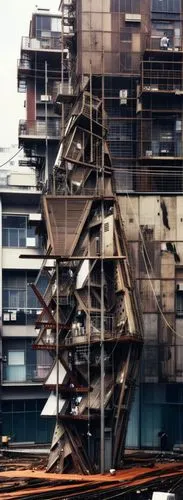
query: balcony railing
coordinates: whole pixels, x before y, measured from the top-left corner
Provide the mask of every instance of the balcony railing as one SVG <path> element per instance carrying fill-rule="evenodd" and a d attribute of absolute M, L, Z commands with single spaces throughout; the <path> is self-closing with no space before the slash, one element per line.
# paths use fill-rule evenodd
<path fill-rule="evenodd" d="M 142 70 L 142 77 L 141 90 L 148 92 L 153 92 L 155 93 L 163 91 L 169 91 L 173 92 L 178 95 L 183 89 L 182 76 L 180 65 L 175 65 L 180 68 L 180 70 L 174 69 L 173 65 L 168 69 L 163 69 L 163 63 L 158 63 L 154 62 L 154 64 L 150 61 L 143 63 Z"/>
<path fill-rule="evenodd" d="M 37 365 L 33 364 L 19 365 L 8 365 L 8 363 L 3 363 L 3 382 L 9 382 L 13 383 L 22 382 L 26 383 L 35 382 L 42 382 L 47 376 L 50 369 L 50 365 Z"/>
<path fill-rule="evenodd" d="M 3 315 L 2 317 L 4 326 L 5 325 L 12 325 L 10 326 L 19 325 L 35 325 L 36 319 L 37 321 L 38 314 L 40 314 L 40 309 L 21 308 L 11 307 L 13 308 L 8 307 L 10 308 L 3 308 Z"/>
<path fill-rule="evenodd" d="M 31 121 L 27 122 L 26 120 L 20 120 L 19 123 L 19 137 L 37 137 L 44 138 L 49 137 L 53 139 L 59 140 L 60 138 L 60 120 L 53 120 L 52 124 L 48 123 L 46 127 L 46 121 Z"/>
<path fill-rule="evenodd" d="M 141 90 L 144 92 L 158 93 L 159 92 L 172 92 L 176 95 L 178 95 L 183 92 L 183 83 L 181 82 L 175 83 L 174 81 L 170 82 L 168 80 L 162 83 L 159 82 L 158 77 L 156 82 L 154 81 L 152 81 L 147 83 L 146 81 L 143 81 L 141 86 Z"/>
<path fill-rule="evenodd" d="M 89 332 L 87 331 L 86 327 L 77 322 L 73 322 L 71 331 L 69 331 L 67 336 L 65 340 L 66 345 L 78 344 L 82 343 L 87 342 Z M 100 341 L 101 335 L 101 316 L 92 314 L 90 320 L 90 338 L 91 342 Z M 104 337 L 107 341 L 108 338 L 116 337 L 117 335 L 115 329 L 115 317 L 112 315 L 104 315 Z"/>
<path fill-rule="evenodd" d="M 61 50 L 61 37 L 43 37 L 39 39 L 35 38 L 26 37 L 22 37 L 21 51 L 22 50 L 30 50 L 35 51 L 39 50 L 46 51 L 52 50 L 59 51 Z"/>
<path fill-rule="evenodd" d="M 73 90 L 73 86 L 68 82 L 64 82 L 66 83 L 59 83 L 57 87 L 56 89 L 55 87 L 55 92 L 56 96 L 63 96 L 61 95 L 68 97 L 72 97 L 74 92 Z"/>
<path fill-rule="evenodd" d="M 168 141 L 168 140 L 163 141 L 154 140 L 150 141 L 143 141 L 142 143 L 142 147 L 141 152 L 139 156 L 141 156 L 148 159 L 160 157 L 173 158 L 182 158 L 183 152 L 183 150 L 182 145 L 180 140 L 176 141 L 171 141 L 173 140 Z"/>
<path fill-rule="evenodd" d="M 159 50 L 163 52 L 165 52 L 165 50 L 161 49 L 160 45 L 161 35 L 157 36 L 151 36 L 153 37 L 148 36 L 146 39 L 146 49 L 155 50 Z M 169 45 L 168 52 L 177 52 L 181 50 L 181 42 L 180 38 L 173 38 L 175 39 L 170 40 Z"/>

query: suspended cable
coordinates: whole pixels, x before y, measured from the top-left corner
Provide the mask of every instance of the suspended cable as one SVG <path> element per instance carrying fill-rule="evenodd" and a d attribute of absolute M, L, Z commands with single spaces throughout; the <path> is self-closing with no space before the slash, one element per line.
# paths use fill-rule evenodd
<path fill-rule="evenodd" d="M 166 325 L 170 330 L 173 334 L 182 339 L 183 337 L 183 336 L 178 333 L 167 320 L 157 298 L 153 283 L 148 270 L 147 261 L 148 259 L 148 263 L 151 270 L 153 273 L 153 269 L 152 264 L 149 257 L 144 238 L 143 234 L 138 221 L 135 213 L 129 196 L 127 192 L 126 194 L 131 206 L 132 211 L 134 216 L 134 219 L 138 228 L 143 245 L 143 249 L 145 250 L 145 256 L 143 250 L 142 254 L 144 263 L 148 279 L 150 283 L 150 284 L 157 307 Z M 145 257 L 146 254 L 146 259 Z"/>
<path fill-rule="evenodd" d="M 178 169 L 173 171 L 171 170 L 172 166 L 160 170 L 152 169 L 140 169 L 139 167 L 123 168 L 117 167 L 111 168 L 112 173 L 113 172 L 124 173 L 132 173 L 137 174 L 137 172 L 140 176 L 145 175 L 143 176 L 152 175 L 162 176 L 162 174 L 167 174 L 170 176 L 179 176 L 179 174 L 182 178 L 183 172 L 183 167 L 178 168 Z"/>
<path fill-rule="evenodd" d="M 21 147 L 14 155 L 2 164 L 1 163 L 0 168 L 6 165 L 7 164 L 17 156 L 23 149 L 23 147 Z"/>

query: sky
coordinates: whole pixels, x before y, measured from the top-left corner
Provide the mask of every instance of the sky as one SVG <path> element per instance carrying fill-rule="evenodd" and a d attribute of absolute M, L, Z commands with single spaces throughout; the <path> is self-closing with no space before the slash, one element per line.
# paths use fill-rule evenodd
<path fill-rule="evenodd" d="M 18 93 L 17 88 L 17 61 L 20 57 L 20 53 L 21 37 L 29 35 L 29 23 L 32 12 L 36 11 L 36 6 L 39 8 L 50 8 L 50 11 L 57 12 L 60 0 L 0 0 L 1 21 L 0 40 L 0 147 L 6 147 L 12 144 L 18 144 L 18 121 L 26 116 L 24 106 L 25 94 Z"/>

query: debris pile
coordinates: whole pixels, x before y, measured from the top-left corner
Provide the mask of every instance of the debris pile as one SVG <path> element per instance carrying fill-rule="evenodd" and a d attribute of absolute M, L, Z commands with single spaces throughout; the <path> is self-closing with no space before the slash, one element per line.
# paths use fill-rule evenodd
<path fill-rule="evenodd" d="M 92 498 L 109 499 L 118 494 L 118 496 L 123 495 L 124 499 L 131 498 L 140 498 L 147 499 L 152 492 L 159 488 L 166 490 L 175 488 L 178 483 L 180 483 L 183 473 L 183 462 L 178 462 L 174 461 L 165 463 L 157 463 L 150 467 L 135 466 L 130 468 L 125 468 L 120 471 L 116 471 L 115 475 L 108 473 L 103 475 L 99 474 L 95 475 L 86 475 L 46 473 L 44 463 L 45 459 L 29 458 L 21 460 L 15 459 L 8 459 L 3 458 L 1 461 L 0 472 L 0 480 L 1 500 L 5 500 L 22 499 L 26 500 L 47 499 L 53 500 L 70 498 L 74 499 L 85 498 Z M 143 495 L 139 497 L 139 491 Z"/>

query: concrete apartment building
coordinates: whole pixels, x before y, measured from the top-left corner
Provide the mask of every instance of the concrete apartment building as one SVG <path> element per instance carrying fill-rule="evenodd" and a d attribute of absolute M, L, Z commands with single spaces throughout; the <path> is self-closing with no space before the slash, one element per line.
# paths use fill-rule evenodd
<path fill-rule="evenodd" d="M 40 411 L 44 405 L 46 396 L 42 390 L 42 381 L 49 368 L 50 361 L 48 356 L 40 358 L 33 350 L 32 346 L 36 334 L 34 326 L 36 317 L 40 307 L 36 301 L 29 285 L 37 275 L 41 261 L 20 261 L 19 256 L 22 251 L 35 254 L 41 251 L 41 239 L 37 233 L 37 229 L 40 222 L 40 192 L 37 186 L 35 169 L 28 167 L 27 162 L 20 153 L 10 163 L 1 168 L 0 179 L 1 261 L 1 315 L 2 319 L 1 338 L 1 404 L 2 434 L 10 436 L 12 441 L 19 442 L 25 441 L 40 442 L 49 440 L 49 422 L 45 421 L 41 427 L 40 422 Z M 18 146 L 11 148 L 0 148 L 1 165 L 16 153 Z M 44 279 L 41 284 L 44 288 Z"/>
<path fill-rule="evenodd" d="M 33 350 L 32 346 L 36 337 L 35 323 L 40 311 L 40 305 L 28 283 L 34 282 L 38 274 L 42 261 L 29 259 L 21 261 L 19 257 L 20 253 L 42 253 L 42 247 L 41 208 L 40 203 L 41 191 L 48 179 L 48 171 L 53 165 L 56 155 L 60 138 L 60 117 L 54 113 L 55 102 L 60 84 L 61 67 L 60 63 L 61 39 L 61 28 L 60 13 L 51 15 L 49 10 L 37 10 L 32 16 L 29 29 L 29 36 L 22 37 L 20 55 L 18 62 L 18 91 L 25 93 L 26 119 L 19 122 L 18 134 L 19 144 L 22 151 L 5 166 L 6 170 L 1 169 L 1 237 L 2 255 L 1 260 L 2 286 L 1 294 L 2 298 L 2 360 L 1 367 L 2 389 L 1 393 L 2 403 L 2 435 L 8 435 L 16 442 L 49 442 L 51 438 L 52 421 L 45 419 L 41 419 L 40 414 L 47 398 L 47 392 L 42 390 L 42 383 L 49 369 L 51 359 L 48 353 L 39 353 Z M 14 155 L 19 147 L 2 148 L 1 155 L 1 165 Z M 49 274 L 45 273 L 37 285 L 43 291 L 46 286 Z"/>
<path fill-rule="evenodd" d="M 183 8 L 181 0 L 79 0 L 62 0 L 59 8 L 60 14 L 52 16 L 51 12 L 39 11 L 33 14 L 29 37 L 23 40 L 18 71 L 19 89 L 27 92 L 26 104 L 27 120 L 19 125 L 19 140 L 30 160 L 36 168 L 39 187 L 47 181 L 57 163 L 56 156 L 60 139 L 64 129 L 64 110 L 70 106 L 72 96 L 85 88 L 97 96 L 104 98 L 104 108 L 107 113 L 108 141 L 115 175 L 116 189 L 131 253 L 134 276 L 138 285 L 142 306 L 145 331 L 145 341 L 139 381 L 129 423 L 126 443 L 128 447 L 156 448 L 159 444 L 158 433 L 163 430 L 167 431 L 169 448 L 183 442 L 183 371 L 182 367 L 183 351 L 183 257 L 182 136 L 183 57 L 182 36 L 182 16 Z M 35 412 L 43 440 L 48 439 L 42 433 L 46 420 L 39 420 L 39 404 L 45 397 L 43 390 L 35 381 L 20 387 L 20 382 L 13 380 L 13 393 L 22 394 L 19 400 L 32 398 L 38 401 Z M 12 387 L 5 376 L 2 387 L 3 433 L 17 433 L 9 424 L 15 418 L 16 404 L 10 403 Z M 23 325 L 24 339 L 14 336 L 15 330 L 11 325 L 9 316 L 8 322 L 3 320 L 2 336 L 5 355 L 16 344 L 15 352 L 19 349 L 19 341 L 31 346 Z M 22 208 L 25 217 L 38 210 L 38 199 L 41 193 L 32 196 L 28 190 L 22 199 Z M 35 260 L 34 265 L 25 262 L 20 264 L 27 273 L 39 270 L 39 263 Z M 24 434 L 19 433 L 17 441 L 41 440 L 34 435 L 31 439 L 25 423 Z M 6 321 L 9 314 L 15 316 L 15 308 L 8 308 L 5 297 L 4 307 Z M 166 49 L 160 44 L 165 32 L 169 41 Z M 8 202 L 3 209 L 5 214 L 14 213 Z M 32 423 L 28 408 L 20 414 Z M 8 284 L 8 269 L 2 262 L 2 267 L 6 272 L 3 284 Z M 35 336 L 32 321 L 30 339 Z M 36 356 L 46 356 L 43 352 L 36 351 Z M 30 365 L 35 365 L 33 360 L 30 353 Z M 10 336 L 5 339 L 7 330 Z"/>

